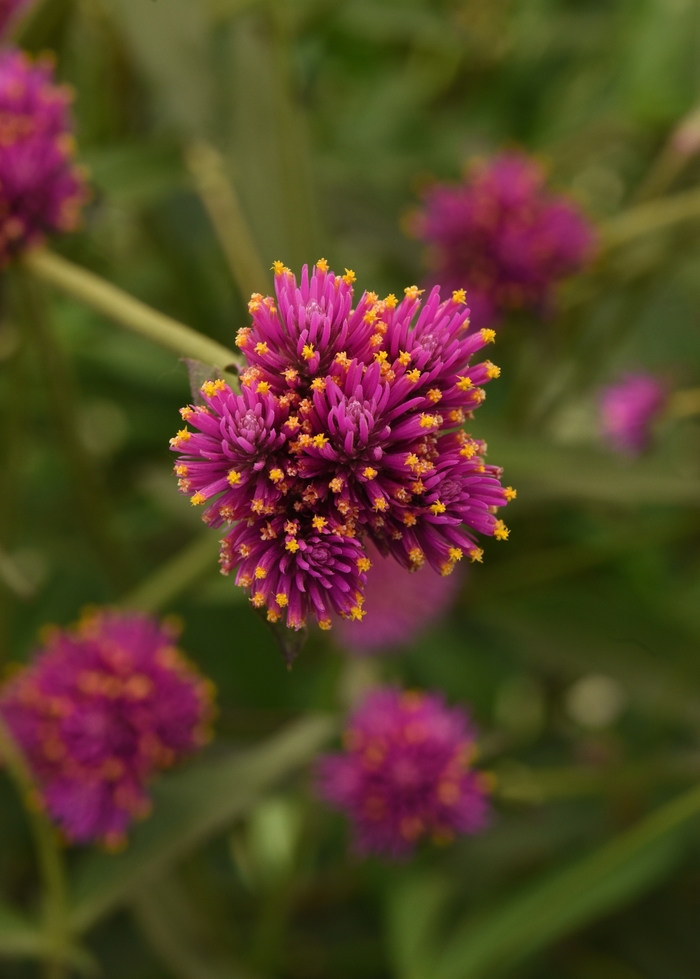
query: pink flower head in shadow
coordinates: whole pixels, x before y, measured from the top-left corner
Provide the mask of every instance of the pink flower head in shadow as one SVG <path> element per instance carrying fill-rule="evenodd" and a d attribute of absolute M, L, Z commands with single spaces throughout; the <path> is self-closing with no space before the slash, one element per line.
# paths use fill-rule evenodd
<path fill-rule="evenodd" d="M 666 388 L 658 378 L 648 372 L 625 374 L 620 381 L 603 389 L 599 400 L 600 433 L 612 449 L 624 455 L 635 456 L 644 451 L 650 443 L 653 424 L 664 409 L 668 396 Z"/>
<path fill-rule="evenodd" d="M 46 56 L 34 62 L 23 52 L 11 49 L 0 51 L 0 268 L 29 247 L 40 244 L 51 234 L 76 230 L 82 208 L 89 196 L 83 170 L 74 163 L 74 144 L 70 109 L 71 89 L 55 83 L 53 61 Z"/>
<path fill-rule="evenodd" d="M 120 845 L 132 820 L 147 815 L 150 805 L 147 786 L 154 775 L 205 744 L 212 715 L 212 685 L 200 677 L 175 646 L 176 632 L 149 617 L 135 613 L 97 612 L 85 617 L 74 631 L 52 630 L 39 656 L 7 684 L 0 698 L 0 711 L 38 779 L 48 812 L 72 843 L 102 842 L 110 848 Z"/>
<path fill-rule="evenodd" d="M 554 285 L 561 279 L 578 271 L 593 254 L 596 240 L 594 228 L 578 207 L 566 198 L 547 191 L 544 171 L 537 162 L 521 153 L 504 153 L 474 165 L 465 181 L 455 184 L 437 183 L 426 192 L 423 210 L 413 220 L 413 233 L 430 245 L 434 269 L 433 279 L 452 289 L 467 289 L 472 325 L 477 328 L 490 326 L 512 310 L 528 308 L 543 316 L 551 310 Z"/>
<path fill-rule="evenodd" d="M 356 846 L 361 853 L 376 852 L 395 857 L 408 856 L 421 838 L 428 837 L 439 843 L 449 842 L 455 835 L 475 833 L 485 828 L 488 820 L 488 778 L 470 767 L 475 754 L 475 732 L 466 712 L 462 708 L 448 707 L 440 694 L 405 692 L 393 687 L 372 690 L 349 718 L 344 735 L 344 751 L 321 758 L 318 764 L 318 792 L 327 803 L 347 814 L 353 825 Z"/>
<path fill-rule="evenodd" d="M 373 562 L 367 573 L 366 596 L 364 607 L 365 617 L 361 620 L 339 620 L 337 624 L 339 642 L 350 652 L 360 654 L 379 654 L 409 644 L 434 621 L 447 612 L 455 599 L 464 577 L 458 568 L 453 575 L 442 576 L 426 565 L 414 572 L 408 572 L 389 557 L 384 556 L 369 542 L 366 546 L 367 557 Z"/>

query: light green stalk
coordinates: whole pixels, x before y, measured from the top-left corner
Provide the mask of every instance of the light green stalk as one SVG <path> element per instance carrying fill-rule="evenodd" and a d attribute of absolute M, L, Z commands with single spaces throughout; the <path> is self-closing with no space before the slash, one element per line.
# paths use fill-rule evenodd
<path fill-rule="evenodd" d="M 668 227 L 681 222 L 700 218 L 700 190 L 694 189 L 642 203 L 628 209 L 608 220 L 601 227 L 602 248 L 606 250 L 621 246 L 642 235 Z"/>
<path fill-rule="evenodd" d="M 164 314 L 159 312 L 93 273 L 84 269 L 45 248 L 28 253 L 22 260 L 23 267 L 34 276 L 109 318 L 120 325 L 147 338 L 185 358 L 190 358 L 225 369 L 235 365 L 239 359 L 238 355 L 222 345 Z"/>
<path fill-rule="evenodd" d="M 124 607 L 150 613 L 159 612 L 181 593 L 185 591 L 207 572 L 215 567 L 219 546 L 219 535 L 209 529 L 159 567 L 138 586 L 121 599 L 119 604 Z"/>
<path fill-rule="evenodd" d="M 234 186 L 227 175 L 224 160 L 216 148 L 205 140 L 191 142 L 185 149 L 185 161 L 192 177 L 197 191 L 207 212 L 233 276 L 244 299 L 255 293 L 267 294 L 270 287 L 269 276 L 265 269 Z"/>

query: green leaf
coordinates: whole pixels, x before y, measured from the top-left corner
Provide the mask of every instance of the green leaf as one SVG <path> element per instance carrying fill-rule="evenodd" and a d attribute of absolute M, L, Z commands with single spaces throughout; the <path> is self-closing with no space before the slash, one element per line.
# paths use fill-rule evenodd
<path fill-rule="evenodd" d="M 176 979 L 250 979 L 250 973 L 234 961 L 226 952 L 216 948 L 215 936 L 179 881 L 169 876 L 156 882 L 141 892 L 132 905 L 132 909 L 142 932 L 153 950 Z"/>
<path fill-rule="evenodd" d="M 210 70 L 209 31 L 203 5 L 195 0 L 169 0 L 165 3 L 136 0 L 109 0 L 109 7 L 123 30 L 137 62 L 153 86 L 156 104 L 169 123 L 187 135 L 205 135 L 211 125 L 214 84 Z"/>
<path fill-rule="evenodd" d="M 260 744 L 194 764 L 182 771 L 163 778 L 153 788 L 154 815 L 134 830 L 127 851 L 118 855 L 94 853 L 88 856 L 79 871 L 74 888 L 72 923 L 76 932 L 82 932 L 116 907 L 132 899 L 141 889 L 211 837 L 222 832 L 257 802 L 260 797 L 281 779 L 306 763 L 333 733 L 335 723 L 329 716 L 317 715 L 299 720 Z"/>
<path fill-rule="evenodd" d="M 400 883 L 390 896 L 388 911 L 388 939 L 393 962 L 400 979 L 423 979 L 431 974 L 433 954 L 437 939 L 439 918 L 451 888 L 448 880 L 430 873 L 412 875 Z"/>
<path fill-rule="evenodd" d="M 44 942 L 44 938 L 38 925 L 25 918 L 7 906 L 0 905 L 0 956 L 7 957 L 27 957 L 34 958 L 41 957 Z"/>
<path fill-rule="evenodd" d="M 636 898 L 669 872 L 678 861 L 683 851 L 682 825 L 700 813 L 700 787 L 695 787 L 651 814 L 634 827 L 575 864 L 535 882 L 520 894 L 488 913 L 470 919 L 450 942 L 437 959 L 431 979 L 485 979 L 497 974 L 588 923 Z"/>

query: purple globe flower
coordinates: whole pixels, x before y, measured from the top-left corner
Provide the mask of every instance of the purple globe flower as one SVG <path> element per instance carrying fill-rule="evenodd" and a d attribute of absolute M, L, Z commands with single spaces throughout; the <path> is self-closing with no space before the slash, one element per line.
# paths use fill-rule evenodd
<path fill-rule="evenodd" d="M 464 709 L 447 707 L 441 695 L 404 692 L 395 688 L 379 688 L 369 693 L 350 717 L 344 736 L 344 752 L 323 756 L 318 763 L 318 792 L 327 803 L 347 814 L 353 825 L 356 847 L 363 853 L 376 852 L 398 857 L 410 854 L 420 838 L 428 836 L 437 842 L 449 842 L 456 834 L 475 833 L 485 828 L 488 818 L 488 780 L 486 776 L 469 768 L 475 753 L 475 732 Z"/>
<path fill-rule="evenodd" d="M 0 712 L 28 758 L 38 780 L 48 812 L 73 843 L 100 841 L 109 847 L 119 847 L 132 820 L 148 814 L 150 804 L 146 786 L 153 776 L 206 743 L 212 712 L 212 684 L 201 678 L 175 647 L 176 631 L 146 616 L 132 613 L 96 612 L 84 618 L 74 631 L 52 630 L 40 655 L 7 684 L 0 698 Z"/>
<path fill-rule="evenodd" d="M 557 281 L 579 270 L 593 252 L 596 236 L 591 224 L 573 203 L 546 190 L 544 172 L 536 162 L 523 154 L 505 153 L 474 166 L 462 184 L 435 184 L 426 192 L 424 209 L 415 216 L 412 227 L 415 234 L 430 245 L 436 279 L 453 289 L 467 289 L 474 327 L 490 326 L 510 310 L 528 308 L 544 315 L 552 306 L 553 286 Z"/>
<path fill-rule="evenodd" d="M 442 301 L 437 286 L 423 304 L 416 286 L 406 289 L 403 301 L 366 292 L 353 308 L 353 272 L 337 277 L 321 259 L 310 275 L 304 266 L 300 285 L 290 270 L 275 262 L 276 299 L 254 295 L 250 303 L 253 324 L 239 331 L 237 341 L 248 363 L 241 376 L 242 394 L 235 394 L 223 380 L 207 381 L 202 388 L 203 404 L 181 410 L 194 431 L 184 428 L 170 443 L 181 456 L 174 469 L 194 505 L 207 503 L 203 519 L 211 525 L 228 527 L 222 543 L 222 571 L 236 571 L 236 582 L 249 590 L 254 606 L 266 607 L 268 618 L 299 630 L 311 614 L 323 628 L 330 628 L 332 612 L 351 619 L 362 619 L 370 541 L 410 571 L 426 564 L 446 576 L 464 555 L 481 560 L 475 533 L 507 538 L 508 530 L 495 514 L 514 494 L 500 485 L 500 469 L 484 463 L 485 444 L 468 435 L 461 427 L 486 397 L 482 386 L 501 372 L 489 360 L 471 365 L 473 355 L 496 337 L 490 329 L 468 334 L 469 315 L 463 290 Z"/>
<path fill-rule="evenodd" d="M 447 611 L 454 601 L 464 578 L 458 571 L 449 576 L 439 575 L 427 564 L 410 574 L 390 557 L 384 557 L 368 539 L 364 548 L 372 563 L 367 575 L 366 598 L 363 608 L 366 614 L 361 621 L 340 619 L 337 624 L 339 641 L 349 652 L 364 655 L 380 654 L 413 642 L 420 633 Z"/>
<path fill-rule="evenodd" d="M 647 448 L 651 438 L 652 425 L 664 409 L 668 395 L 665 387 L 658 378 L 648 373 L 627 373 L 620 381 L 607 387 L 602 391 L 599 402 L 600 430 L 603 437 L 616 452 L 635 457 Z"/>
<path fill-rule="evenodd" d="M 53 60 L 45 57 L 33 62 L 22 52 L 15 50 L 0 51 L 0 268 L 29 247 L 41 244 L 49 234 L 74 230 L 78 225 L 81 209 L 88 198 L 84 172 L 73 163 L 74 147 L 70 110 L 71 92 L 67 87 L 54 84 Z"/>

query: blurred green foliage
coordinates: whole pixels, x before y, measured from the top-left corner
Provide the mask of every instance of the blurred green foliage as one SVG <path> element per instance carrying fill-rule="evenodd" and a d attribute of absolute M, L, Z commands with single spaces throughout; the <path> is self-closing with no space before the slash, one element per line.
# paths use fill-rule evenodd
<path fill-rule="evenodd" d="M 468 159 L 515 143 L 547 160 L 554 185 L 575 195 L 601 223 L 607 244 L 593 270 L 561 291 L 559 315 L 545 324 L 523 314 L 502 328 L 495 355 L 504 369 L 473 425 L 520 494 L 509 510 L 510 542 L 487 544 L 485 564 L 472 569 L 455 613 L 402 654 L 369 668 L 347 663 L 331 639 L 315 633 L 290 674 L 270 635 L 229 580 L 217 576 L 213 547 L 202 540 L 198 514 L 177 493 L 167 445 L 189 393 L 186 369 L 172 356 L 67 299 L 7 275 L 0 328 L 0 651 L 5 665 L 26 657 L 47 620 L 67 624 L 85 604 L 133 599 L 160 606 L 160 566 L 201 572 L 161 608 L 185 618 L 184 646 L 220 687 L 219 739 L 205 759 L 162 781 L 153 815 L 123 856 L 70 853 L 75 920 L 108 979 L 381 979 L 461 979 L 498 976 L 569 979 L 694 979 L 700 971 L 697 917 L 700 897 L 696 780 L 700 777 L 700 457 L 697 419 L 663 422 L 649 456 L 629 464 L 610 457 L 595 439 L 595 389 L 625 367 L 651 367 L 677 387 L 700 386 L 700 220 L 664 220 L 667 195 L 693 190 L 700 177 L 700 158 L 668 169 L 668 137 L 700 98 L 700 2 L 690 0 L 41 0 L 19 31 L 23 47 L 56 50 L 59 76 L 73 85 L 81 156 L 91 168 L 95 194 L 82 233 L 58 245 L 65 255 L 229 347 L 246 319 L 245 303 L 185 164 L 185 150 L 199 139 L 218 148 L 265 267 L 278 257 L 294 268 L 325 255 L 334 267 L 354 267 L 361 287 L 397 292 L 423 275 L 421 249 L 400 230 L 427 179 L 455 179 Z M 496 815 L 490 832 L 395 867 L 349 855 L 344 825 L 313 800 L 302 765 L 330 736 L 330 722 L 309 712 L 337 712 L 367 673 L 444 691 L 472 704 L 481 729 L 483 762 L 497 773 Z M 29 916 L 19 923 L 0 908 L 0 954 L 35 954 L 40 942 L 30 921 L 38 899 L 31 843 L 17 803 L 0 784 L 0 897 Z M 661 222 L 629 221 L 629 209 L 660 195 Z M 8 978 L 35 975 L 35 965 L 6 959 L 0 969 Z"/>

